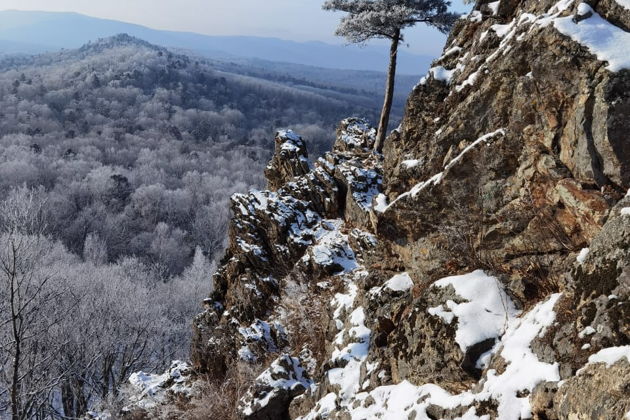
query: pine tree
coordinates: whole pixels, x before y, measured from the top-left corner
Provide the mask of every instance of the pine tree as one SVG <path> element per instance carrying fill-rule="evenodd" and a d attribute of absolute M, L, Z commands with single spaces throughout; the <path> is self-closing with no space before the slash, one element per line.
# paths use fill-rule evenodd
<path fill-rule="evenodd" d="M 335 35 L 346 37 L 350 43 L 364 43 L 370 39 L 376 38 L 387 39 L 391 40 L 389 68 L 388 68 L 384 102 L 379 123 L 376 142 L 374 147 L 376 152 L 381 153 L 389 122 L 394 90 L 398 47 L 404 39 L 402 33 L 404 29 L 420 23 L 424 23 L 435 28 L 444 33 L 448 32 L 458 16 L 448 11 L 450 1 L 440 0 L 327 0 L 323 6 L 323 10 L 342 11 L 348 14 L 342 18 Z"/>

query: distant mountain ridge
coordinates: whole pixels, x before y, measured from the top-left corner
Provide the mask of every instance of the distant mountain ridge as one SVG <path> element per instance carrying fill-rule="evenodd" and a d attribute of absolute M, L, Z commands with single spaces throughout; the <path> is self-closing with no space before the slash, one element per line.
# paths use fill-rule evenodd
<path fill-rule="evenodd" d="M 373 110 L 380 109 L 385 76 L 383 72 L 359 70 L 343 70 L 289 63 L 276 62 L 253 58 L 236 57 L 230 58 L 211 58 L 183 49 L 171 49 L 151 43 L 125 33 L 121 33 L 110 37 L 97 39 L 89 42 L 76 49 L 65 49 L 55 52 L 36 54 L 17 54 L 9 52 L 4 56 L 0 53 L 0 72 L 7 70 L 49 65 L 61 61 L 70 62 L 101 54 L 107 50 L 123 47 L 138 47 L 171 56 L 182 61 L 191 61 L 211 66 L 214 70 L 230 75 L 238 75 L 257 80 L 270 82 L 303 92 L 307 92 L 350 103 Z M 395 120 L 401 117 L 404 104 L 409 93 L 418 80 L 417 76 L 403 75 L 399 74 L 396 78 L 396 88 L 392 113 Z M 17 44 L 14 49 L 28 44 Z M 0 40 L 0 51 L 3 44 Z"/>
<path fill-rule="evenodd" d="M 384 71 L 387 60 L 387 49 L 373 46 L 362 47 L 337 45 L 320 42 L 298 42 L 272 38 L 244 36 L 210 36 L 193 33 L 155 30 L 144 26 L 116 21 L 91 17 L 75 13 L 37 12 L 8 10 L 0 12 L 0 52 L 22 52 L 31 53 L 57 50 L 63 48 L 77 48 L 90 41 L 123 33 L 166 47 L 188 49 L 212 58 L 228 58 L 243 57 L 338 69 Z M 433 57 L 416 55 L 401 51 L 399 55 L 399 73 L 418 75 L 425 73 Z M 19 45 L 23 45 L 27 51 L 19 51 Z"/>

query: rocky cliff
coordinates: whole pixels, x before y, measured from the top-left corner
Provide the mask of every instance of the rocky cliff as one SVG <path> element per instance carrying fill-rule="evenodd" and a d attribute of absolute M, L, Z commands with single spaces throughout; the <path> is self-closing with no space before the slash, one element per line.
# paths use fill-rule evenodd
<path fill-rule="evenodd" d="M 205 378 L 220 382 L 246 371 L 256 373 L 238 395 L 238 416 L 245 419 L 521 419 L 620 419 L 630 416 L 630 170 L 630 4 L 625 0 L 503 0 L 480 3 L 454 27 L 443 54 L 411 93 L 402 125 L 388 137 L 382 157 L 370 153 L 375 131 L 363 120 L 349 119 L 341 123 L 333 150 L 310 164 L 303 139 L 293 132 L 277 133 L 275 154 L 267 169 L 268 190 L 233 197 L 229 247 L 213 282 L 217 288 L 194 323 L 193 366 Z"/>

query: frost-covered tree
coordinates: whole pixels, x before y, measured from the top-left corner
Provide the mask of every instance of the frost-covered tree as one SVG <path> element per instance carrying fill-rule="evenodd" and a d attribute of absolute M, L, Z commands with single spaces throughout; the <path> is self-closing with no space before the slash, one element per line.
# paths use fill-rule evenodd
<path fill-rule="evenodd" d="M 42 209 L 36 193 L 25 188 L 13 190 L 10 195 L 0 206 L 0 407 L 8 405 L 12 420 L 44 418 L 48 410 L 48 396 L 59 383 L 63 373 L 55 370 L 55 353 L 66 344 L 51 332 L 68 315 L 71 308 L 57 305 L 58 300 L 68 292 L 62 278 L 46 264 L 47 256 L 55 254 L 55 245 L 44 237 L 45 224 L 41 217 Z"/>
<path fill-rule="evenodd" d="M 217 267 L 205 257 L 200 247 L 196 247 L 192 264 L 187 268 L 184 271 L 182 276 L 185 282 L 189 282 L 191 284 L 207 284 L 210 291 L 212 288 L 212 276 Z"/>
<path fill-rule="evenodd" d="M 347 12 L 336 31 L 337 35 L 345 37 L 349 42 L 360 44 L 375 38 L 387 39 L 391 41 L 390 56 L 384 102 L 380 118 L 375 146 L 375 150 L 380 153 L 382 149 L 387 130 L 393 99 L 398 48 L 400 43 L 404 40 L 402 31 L 406 28 L 422 23 L 436 28 L 442 32 L 447 32 L 455 21 L 457 15 L 448 11 L 450 1 L 440 0 L 327 0 L 323 6 L 324 10 Z"/>
<path fill-rule="evenodd" d="M 98 234 L 94 234 L 90 233 L 86 237 L 84 245 L 83 256 L 84 260 L 91 262 L 96 265 L 103 264 L 107 262 L 107 248 L 105 242 L 100 238 Z"/>

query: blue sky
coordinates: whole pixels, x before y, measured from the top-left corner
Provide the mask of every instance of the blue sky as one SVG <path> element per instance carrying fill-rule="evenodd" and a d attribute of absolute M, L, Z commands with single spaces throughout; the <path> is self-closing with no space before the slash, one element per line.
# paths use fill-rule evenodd
<path fill-rule="evenodd" d="M 333 34 L 339 15 L 321 10 L 322 1 L 314 0 L 110 0 L 0 0 L 0 9 L 60 11 L 71 11 L 93 16 L 140 24 L 158 29 L 188 31 L 212 35 L 249 35 L 275 37 L 299 41 L 317 40 L 335 43 L 344 42 Z M 419 27 L 407 32 L 407 41 L 412 52 L 434 55 L 440 51 L 443 45 L 444 36 L 431 29 Z M 466 11 L 461 0 L 453 1 L 455 10 Z"/>

